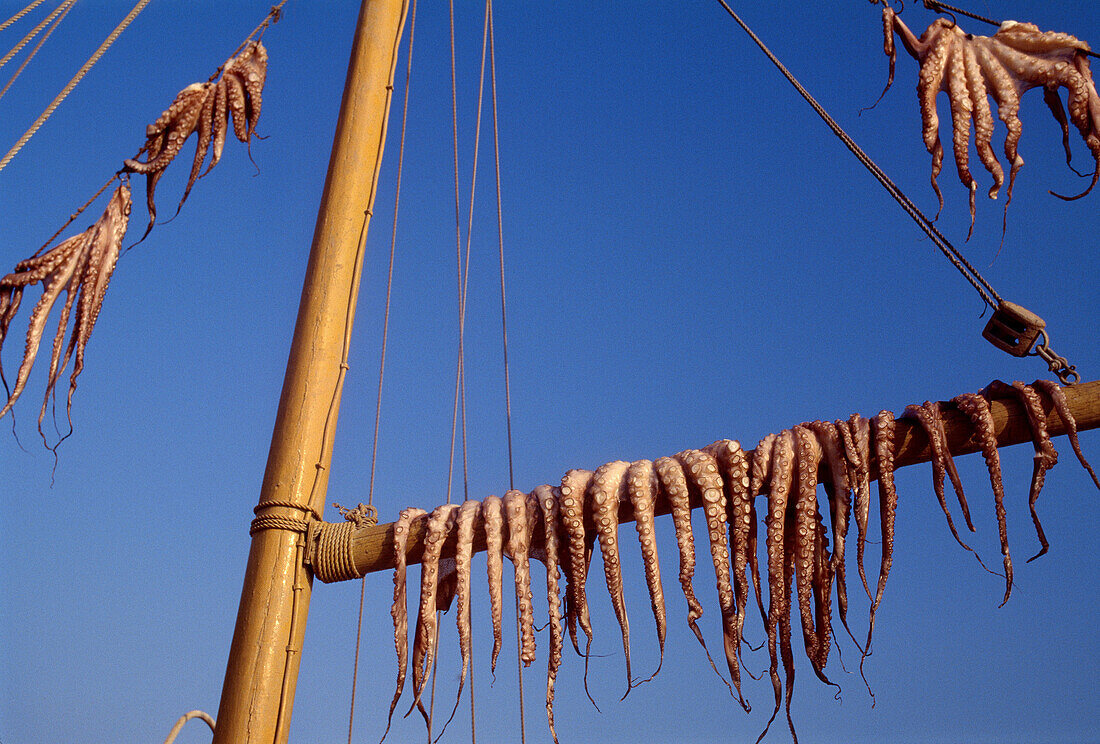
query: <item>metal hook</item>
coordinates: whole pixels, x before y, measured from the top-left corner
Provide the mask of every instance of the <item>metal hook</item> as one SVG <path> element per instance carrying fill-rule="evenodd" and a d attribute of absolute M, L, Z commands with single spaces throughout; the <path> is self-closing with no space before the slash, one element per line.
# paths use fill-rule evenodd
<path fill-rule="evenodd" d="M 1055 353 L 1049 346 L 1049 338 L 1045 331 L 1040 331 L 1042 341 L 1030 355 L 1037 355 L 1047 362 L 1049 371 L 1057 377 L 1063 386 L 1071 386 L 1079 382 L 1081 378 L 1074 365 L 1069 364 L 1067 359 Z"/>

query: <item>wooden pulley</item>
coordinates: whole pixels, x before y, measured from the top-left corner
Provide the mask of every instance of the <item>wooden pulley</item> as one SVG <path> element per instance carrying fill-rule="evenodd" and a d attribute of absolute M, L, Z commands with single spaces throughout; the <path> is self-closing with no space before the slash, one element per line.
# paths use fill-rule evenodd
<path fill-rule="evenodd" d="M 1027 356 L 1045 327 L 1045 321 L 1027 309 L 1012 302 L 1001 300 L 981 334 L 996 347 L 1017 357 Z"/>

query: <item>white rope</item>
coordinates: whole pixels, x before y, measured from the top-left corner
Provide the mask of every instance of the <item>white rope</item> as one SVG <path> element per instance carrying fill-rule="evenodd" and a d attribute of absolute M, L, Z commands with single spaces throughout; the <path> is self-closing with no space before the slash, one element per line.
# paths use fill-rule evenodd
<path fill-rule="evenodd" d="M 7 20 L 0 24 L 0 31 L 4 30 L 41 4 L 45 0 L 34 0 L 30 4 Z"/>
<path fill-rule="evenodd" d="M 29 32 L 2 58 L 0 58 L 0 69 L 4 66 L 28 44 L 45 27 L 55 18 L 61 13 L 66 10 L 66 6 L 71 7 L 75 2 L 75 0 L 65 0 L 48 16 Z"/>
<path fill-rule="evenodd" d="M 9 151 L 0 162 L 0 171 L 6 166 L 45 122 L 91 68 L 110 47 L 118 37 L 151 0 L 139 0 L 135 6 L 105 40 L 53 101 L 48 105 L 46 109 Z"/>
<path fill-rule="evenodd" d="M 176 738 L 186 723 L 190 720 L 198 718 L 204 721 L 210 728 L 212 732 L 215 730 L 215 720 L 208 714 L 200 710 L 192 710 L 181 716 L 171 730 L 164 744 L 171 744 Z"/>

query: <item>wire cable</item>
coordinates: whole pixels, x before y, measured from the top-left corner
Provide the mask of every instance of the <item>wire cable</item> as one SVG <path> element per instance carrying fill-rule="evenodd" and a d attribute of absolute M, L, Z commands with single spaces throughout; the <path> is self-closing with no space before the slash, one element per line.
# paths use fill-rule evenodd
<path fill-rule="evenodd" d="M 409 35 L 406 73 L 404 86 L 402 119 L 399 146 L 386 291 L 377 391 L 368 491 L 368 506 L 373 508 L 373 495 L 375 479 L 386 353 L 388 342 L 388 328 L 390 312 L 400 196 L 406 135 L 409 97 L 416 18 L 416 0 L 411 0 L 411 4 L 406 4 L 402 10 L 402 16 L 409 14 Z M 365 575 L 361 580 L 349 715 L 348 744 L 352 743 L 356 699 L 358 666 L 361 643 L 366 579 Z"/>
<path fill-rule="evenodd" d="M 509 489 L 515 489 L 510 386 L 506 310 L 506 286 L 504 256 L 503 215 L 501 187 L 500 157 L 495 54 L 495 37 L 493 19 L 492 0 L 486 0 L 486 14 L 489 44 L 494 156 L 499 255 L 503 368 L 505 391 L 506 425 L 509 480 Z M 517 641 L 518 709 L 519 707 L 521 744 L 525 744 L 525 711 L 522 654 L 522 629 L 520 625 L 520 599 L 516 595 Z"/>

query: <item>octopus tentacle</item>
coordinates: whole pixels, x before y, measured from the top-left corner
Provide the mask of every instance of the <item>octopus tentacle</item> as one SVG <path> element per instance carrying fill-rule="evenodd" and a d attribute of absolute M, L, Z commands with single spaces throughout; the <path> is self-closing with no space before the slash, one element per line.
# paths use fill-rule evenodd
<path fill-rule="evenodd" d="M 393 713 L 401 696 L 407 672 L 408 654 L 408 628 L 406 571 L 407 567 L 406 550 L 409 531 L 411 524 L 426 517 L 428 512 L 415 507 L 408 507 L 402 511 L 394 525 L 393 551 L 395 555 L 394 584 L 394 597 L 391 613 L 394 622 L 395 644 L 398 661 L 398 673 L 395 693 L 390 706 L 387 722 L 387 726 L 382 738 L 383 742 L 391 726 Z"/>
<path fill-rule="evenodd" d="M 654 461 L 654 468 L 660 483 L 661 491 L 669 504 L 680 555 L 679 581 L 688 607 L 687 622 L 703 649 L 712 668 L 729 688 L 729 684 L 718 670 L 696 621 L 701 617 L 703 610 L 694 593 L 692 583 L 695 566 L 694 541 L 692 532 L 688 485 L 681 463 L 672 457 L 661 457 Z M 730 688 L 731 696 L 734 691 Z"/>
<path fill-rule="evenodd" d="M 1029 562 L 1048 552 L 1049 546 L 1035 507 L 1040 492 L 1044 484 L 1046 471 L 1057 463 L 1058 456 L 1050 440 L 1046 425 L 1046 415 L 1042 408 L 1040 399 L 1032 387 L 1018 381 L 1010 385 L 996 379 L 981 393 L 985 398 L 1000 397 L 1015 397 L 1022 405 L 1031 430 L 1035 454 L 1032 477 L 1029 492 L 1029 506 L 1032 518 L 1041 547 L 1040 551 L 1027 561 Z"/>
<path fill-rule="evenodd" d="M 977 185 L 969 169 L 969 145 L 970 123 L 974 115 L 973 103 L 968 91 L 964 53 L 963 48 L 956 44 L 952 44 L 949 51 L 945 78 L 944 82 L 948 93 L 952 118 L 953 149 L 960 182 L 969 190 L 969 202 L 971 222 L 968 237 L 972 234 L 976 210 L 976 197 Z M 984 98 L 985 92 L 984 87 L 979 79 L 980 91 L 974 93 Z"/>
<path fill-rule="evenodd" d="M 64 290 L 66 295 L 53 342 L 45 396 L 39 417 L 39 429 L 57 382 L 75 349 L 76 361 L 71 371 L 66 413 L 71 414 L 72 397 L 75 391 L 78 377 L 83 369 L 85 348 L 101 309 L 105 293 L 118 258 L 131 211 L 131 191 L 124 181 L 114 191 L 102 215 L 83 233 L 69 238 L 45 253 L 18 263 L 12 273 L 0 278 L 0 349 L 6 339 L 10 324 L 20 306 L 24 289 L 32 284 L 41 283 L 44 291 L 32 311 L 27 330 L 23 357 L 6 403 L 0 410 L 0 418 L 10 410 L 25 388 L 42 339 L 50 312 Z M 64 358 L 60 358 L 60 348 L 68 331 L 69 341 Z M 76 310 L 70 332 L 68 319 L 75 304 Z"/>
<path fill-rule="evenodd" d="M 590 549 L 584 527 L 584 509 L 585 495 L 592 473 L 584 470 L 571 470 L 563 476 L 560 489 L 561 501 L 561 522 L 566 531 L 570 570 L 567 575 L 566 605 L 568 630 L 575 650 L 581 655 L 577 641 L 576 628 L 578 620 L 587 638 L 587 644 L 591 644 L 592 636 L 584 587 L 590 553 Z"/>
<path fill-rule="evenodd" d="M 793 583 L 795 545 L 795 516 L 793 510 L 788 509 L 784 534 L 784 550 L 785 558 L 782 575 L 783 580 L 785 603 L 784 611 L 779 618 L 778 623 L 779 644 L 786 677 L 785 690 L 785 706 L 786 718 L 793 741 L 797 744 L 797 738 L 790 710 L 795 680 L 795 670 L 791 640 L 792 636 L 790 602 L 790 590 Z"/>
<path fill-rule="evenodd" d="M 857 530 L 857 569 L 869 600 L 871 596 L 864 566 L 864 556 L 869 517 L 870 486 L 869 465 L 869 431 L 865 427 L 865 420 L 854 413 L 847 422 L 840 420 L 835 421 L 834 425 L 839 433 L 848 467 L 848 476 L 854 496 L 854 514 Z"/>
<path fill-rule="evenodd" d="M 863 656 L 871 654 L 871 643 L 876 612 L 879 608 L 892 564 L 894 541 L 895 518 L 898 500 L 894 478 L 895 451 L 894 436 L 896 428 L 895 420 L 892 411 L 882 410 L 873 420 L 875 453 L 879 472 L 878 486 L 880 506 L 880 525 L 882 538 L 881 561 L 876 594 L 870 609 L 868 633 Z M 863 662 L 861 658 L 861 675 Z"/>
<path fill-rule="evenodd" d="M 975 146 L 983 165 L 993 178 L 993 184 L 987 192 L 988 198 L 995 199 L 1004 181 L 1004 172 L 992 149 L 991 142 L 994 129 L 994 123 L 987 92 L 982 76 L 982 69 L 977 57 L 976 48 L 965 44 L 961 49 L 965 74 L 966 84 L 973 114 L 975 137 Z M 973 215 L 970 222 L 973 226 Z"/>
<path fill-rule="evenodd" d="M 558 557 L 559 553 L 557 528 L 560 514 L 560 490 L 542 484 L 533 492 L 541 509 L 544 528 L 544 543 L 546 559 L 548 604 L 550 636 L 546 692 L 546 710 L 549 727 L 555 744 L 558 742 L 555 726 L 553 708 L 556 676 L 561 664 L 564 643 L 559 585 Z"/>
<path fill-rule="evenodd" d="M 938 177 L 942 168 L 943 150 L 939 137 L 939 119 L 936 107 L 936 97 L 947 77 L 952 41 L 949 30 L 947 33 L 937 33 L 932 36 L 926 54 L 923 58 L 917 87 L 922 117 L 922 136 L 927 150 L 932 156 L 932 166 L 930 180 L 939 202 L 937 216 L 943 207 L 943 196 L 938 184 Z M 945 28 L 954 29 L 944 19 L 937 19 L 930 28 L 930 31 L 939 24 L 941 30 Z"/>
<path fill-rule="evenodd" d="M 1070 145 L 1069 124 L 1066 112 L 1056 87 L 1043 86 L 1044 100 L 1053 117 L 1059 125 L 1062 133 L 1062 143 L 1066 158 L 1067 166 L 1080 176 L 1084 176 L 1072 166 L 1072 153 Z"/>
<path fill-rule="evenodd" d="M 830 473 L 831 480 L 824 483 L 829 497 L 830 515 L 834 544 L 830 567 L 831 575 L 835 575 L 839 616 L 849 636 L 858 648 L 862 648 L 855 639 L 847 623 L 847 598 L 845 564 L 845 546 L 851 503 L 851 484 L 848 477 L 848 468 L 842 450 L 842 445 L 837 423 L 814 421 L 807 425 L 817 439 Z M 843 422 L 839 422 L 839 427 L 848 428 Z"/>
<path fill-rule="evenodd" d="M 655 511 L 658 482 L 652 461 L 640 460 L 631 464 L 626 475 L 628 495 L 632 505 L 642 556 L 647 586 L 651 601 L 651 608 L 654 616 L 660 651 L 659 662 L 656 669 L 645 681 L 653 679 L 662 668 L 667 625 L 665 605 L 658 558 L 655 530 Z"/>
<path fill-rule="evenodd" d="M 440 584 L 440 557 L 443 544 L 455 522 L 455 514 L 459 507 L 455 504 L 444 504 L 434 509 L 427 521 L 424 538 L 424 551 L 421 564 L 421 591 L 412 662 L 414 700 L 409 712 L 415 707 L 419 709 L 427 724 L 429 715 L 421 700 L 427 680 L 431 674 L 438 628 L 438 595 Z"/>
<path fill-rule="evenodd" d="M 934 491 L 947 520 L 950 531 L 958 543 L 968 551 L 974 553 L 973 549 L 961 540 L 947 506 L 944 490 L 947 450 L 946 440 L 941 421 L 937 427 L 938 418 L 932 411 L 938 411 L 938 407 L 926 402 L 924 406 L 912 405 L 907 406 L 903 414 L 905 418 L 915 419 L 925 432 L 928 439 L 932 466 Z"/>
<path fill-rule="evenodd" d="M 759 567 L 756 511 L 754 498 L 764 491 L 771 475 L 771 463 L 776 435 L 770 433 L 762 438 L 753 452 L 750 473 L 749 498 L 749 510 L 750 522 L 748 536 L 747 549 L 752 582 L 755 596 L 763 625 L 766 629 L 768 622 L 767 613 L 763 604 Z"/>
<path fill-rule="evenodd" d="M 1080 446 L 1076 422 L 1062 389 L 1058 384 L 1049 380 L 1041 379 L 1033 382 L 1032 386 L 1045 392 L 1051 399 L 1057 412 L 1065 425 L 1067 435 L 1075 454 L 1079 461 L 1091 477 L 1095 485 L 1100 489 L 1100 483 L 1095 472 L 1084 456 Z"/>
<path fill-rule="evenodd" d="M 502 646 L 502 611 L 503 543 L 503 503 L 499 496 L 491 495 L 482 500 L 482 515 L 486 534 L 487 550 L 487 574 L 494 642 L 491 657 L 491 672 L 495 680 L 495 668 L 498 656 Z"/>
<path fill-rule="evenodd" d="M 731 440 L 719 440 L 703 450 L 715 458 L 721 471 L 730 515 L 730 549 L 732 569 L 732 579 L 736 611 L 734 625 L 739 661 L 741 657 L 741 645 L 744 641 L 743 631 L 748 599 L 749 532 L 754 516 L 750 486 L 749 465 L 747 456 L 739 442 Z"/>
<path fill-rule="evenodd" d="M 824 529 L 819 530 L 820 522 L 816 492 L 818 467 L 822 458 L 822 449 L 810 429 L 796 425 L 793 430 L 795 449 L 796 485 L 793 491 L 794 531 L 792 535 L 794 575 L 802 626 L 804 646 L 816 675 L 827 684 L 833 684 L 824 674 L 823 669 L 827 660 L 830 633 L 829 618 L 829 581 L 828 570 L 820 568 L 819 564 L 822 553 L 828 553 L 824 549 Z M 829 563 L 827 554 L 824 563 Z M 815 629 L 815 619 L 819 625 Z"/>
<path fill-rule="evenodd" d="M 1007 602 L 1011 593 L 1013 580 L 1013 571 L 1007 536 L 1006 512 L 1004 506 L 1004 491 L 994 422 L 987 399 L 977 394 L 967 393 L 954 397 L 953 402 L 970 420 L 987 466 L 995 501 L 995 506 L 1006 584 L 1006 590 L 1001 606 Z"/>
<path fill-rule="evenodd" d="M 528 525 L 529 519 L 527 493 L 516 490 L 508 490 L 503 499 L 503 506 L 507 522 L 509 535 L 506 548 L 506 552 L 514 564 L 514 576 L 521 636 L 521 660 L 526 668 L 535 660 L 534 619 L 533 615 L 529 555 L 530 551 L 531 535 Z"/>
<path fill-rule="evenodd" d="M 457 603 L 456 623 L 458 634 L 462 666 L 455 704 L 447 721 L 438 734 L 442 736 L 455 714 L 463 692 L 465 680 L 470 668 L 471 658 L 471 567 L 473 547 L 474 528 L 481 512 L 481 502 L 474 500 L 466 500 L 459 508 L 455 517 L 456 547 L 454 560 L 456 580 L 455 585 L 455 596 Z"/>
<path fill-rule="evenodd" d="M 623 700 L 633 686 L 629 643 L 630 633 L 623 592 L 622 572 L 618 544 L 618 509 L 626 488 L 625 477 L 630 464 L 624 461 L 616 461 L 600 466 L 594 473 L 588 494 L 592 505 L 592 516 L 596 529 L 603 559 L 605 579 L 615 614 L 621 629 L 627 680 L 627 687 Z"/>
<path fill-rule="evenodd" d="M 747 713 L 752 707 L 742 695 L 739 662 L 740 633 L 736 623 L 735 597 L 730 578 L 730 556 L 727 538 L 727 502 L 715 457 L 700 450 L 687 450 L 676 455 L 688 480 L 689 485 L 701 498 L 707 525 L 723 627 L 724 649 L 731 680 L 737 692 L 738 701 Z"/>
<path fill-rule="evenodd" d="M 568 538 L 569 568 L 566 595 L 566 618 L 568 631 L 575 650 L 579 653 L 576 629 L 579 624 L 586 637 L 584 682 L 586 694 L 594 706 L 599 710 L 587 687 L 587 670 L 593 636 L 585 590 L 585 583 L 593 549 L 592 537 L 586 535 L 584 524 L 586 493 L 593 476 L 592 471 L 575 469 L 567 472 L 561 482 L 561 519 Z"/>
<path fill-rule="evenodd" d="M 787 522 L 788 502 L 794 475 L 795 452 L 793 432 L 785 430 L 775 439 L 772 455 L 767 514 L 765 519 L 768 562 L 769 605 L 767 616 L 767 635 L 770 660 L 770 674 L 775 695 L 775 708 L 760 738 L 765 735 L 782 705 L 783 691 L 779 677 L 777 647 L 782 654 L 788 689 L 788 700 L 793 687 L 794 668 L 790 645 L 789 601 L 790 585 L 789 535 Z"/>

